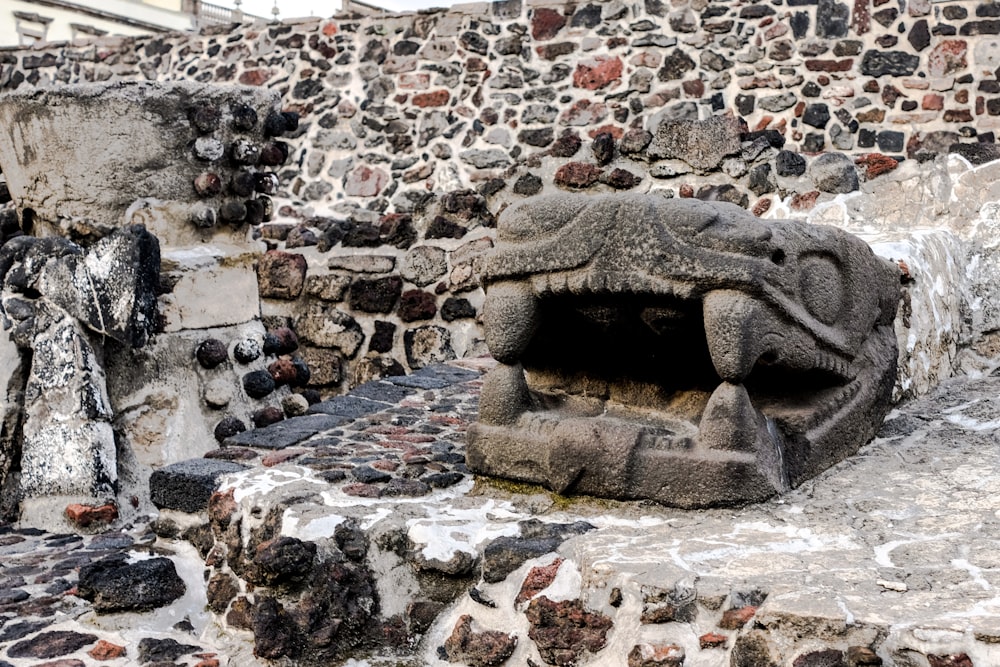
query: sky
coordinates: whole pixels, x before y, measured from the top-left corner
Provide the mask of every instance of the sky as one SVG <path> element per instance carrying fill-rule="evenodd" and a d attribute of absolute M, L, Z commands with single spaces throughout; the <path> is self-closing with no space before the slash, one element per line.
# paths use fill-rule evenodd
<path fill-rule="evenodd" d="M 280 11 L 279 18 L 289 18 L 313 16 L 326 17 L 331 16 L 340 6 L 340 0 L 277 0 L 277 4 Z M 453 4 L 455 0 L 365 0 L 370 3 L 395 11 L 405 11 L 431 7 L 445 7 Z M 271 19 L 275 0 L 243 0 L 241 8 L 244 12 Z M 232 0 L 211 0 L 212 4 L 233 8 L 235 6 Z"/>

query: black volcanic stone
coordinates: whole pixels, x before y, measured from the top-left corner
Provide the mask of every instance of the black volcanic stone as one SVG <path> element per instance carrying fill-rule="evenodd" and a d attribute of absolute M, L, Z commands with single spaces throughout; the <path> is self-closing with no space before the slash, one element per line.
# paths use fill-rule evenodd
<path fill-rule="evenodd" d="M 441 216 L 436 216 L 429 225 L 425 235 L 425 239 L 438 239 L 451 238 L 458 239 L 464 237 L 468 230 L 463 226 L 449 220 Z"/>
<path fill-rule="evenodd" d="M 977 165 L 995 160 L 1000 159 L 1000 148 L 997 144 L 983 143 L 954 143 L 949 147 L 949 152 L 960 155 L 965 158 L 971 163 Z"/>
<path fill-rule="evenodd" d="M 310 406 L 308 414 L 317 415 L 327 415 L 350 418 L 358 418 L 388 408 L 391 404 L 355 396 L 348 395 L 346 396 L 337 396 Z"/>
<path fill-rule="evenodd" d="M 483 36 L 476 32 L 471 31 L 467 31 L 460 36 L 459 43 L 467 50 L 480 55 L 486 55 L 490 43 Z"/>
<path fill-rule="evenodd" d="M 394 335 L 397 328 L 395 324 L 387 321 L 376 320 L 374 324 L 374 332 L 369 341 L 369 351 L 383 353 L 390 352 L 393 347 Z"/>
<path fill-rule="evenodd" d="M 808 12 L 795 12 L 790 19 L 790 25 L 795 39 L 801 39 L 808 33 L 810 22 L 810 18 Z"/>
<path fill-rule="evenodd" d="M 446 321 L 453 321 L 457 319 L 470 318 L 475 318 L 477 314 L 475 308 L 467 299 L 459 297 L 449 297 L 444 303 L 441 309 L 441 316 Z"/>
<path fill-rule="evenodd" d="M 807 104 L 802 117 L 802 122 L 808 125 L 818 128 L 824 128 L 830 120 L 830 113 L 827 105 L 823 103 Z"/>
<path fill-rule="evenodd" d="M 245 339 L 237 344 L 234 348 L 233 354 L 235 359 L 242 364 L 247 364 L 259 358 L 261 354 L 261 348 L 257 341 L 252 339 Z"/>
<path fill-rule="evenodd" d="M 887 75 L 892 76 L 911 76 L 919 65 L 919 56 L 900 51 L 887 51 L 869 50 L 864 55 L 861 66 L 861 73 L 867 76 L 878 77 Z"/>
<path fill-rule="evenodd" d="M 372 279 L 362 279 L 356 280 L 350 285 L 348 299 L 351 308 L 364 312 L 375 313 L 390 313 L 401 295 L 403 282 L 399 276 L 389 276 L 384 278 Z"/>
<path fill-rule="evenodd" d="M 157 663 L 172 662 L 182 656 L 203 650 L 199 646 L 182 644 L 171 638 L 159 639 L 146 637 L 140 640 L 138 648 L 138 662 L 143 663 Z"/>
<path fill-rule="evenodd" d="M 353 469 L 351 473 L 356 480 L 362 483 L 382 483 L 387 482 L 393 477 L 386 472 L 364 465 Z"/>
<path fill-rule="evenodd" d="M 34 637 L 14 644 L 8 651 L 8 656 L 14 658 L 26 658 L 49 659 L 73 653 L 84 647 L 97 642 L 98 636 L 91 634 L 86 634 L 70 631 L 50 631 L 41 633 Z"/>
<path fill-rule="evenodd" d="M 402 293 L 400 300 L 398 311 L 401 320 L 405 322 L 410 322 L 429 319 L 433 317 L 437 312 L 436 298 L 434 294 L 421 290 L 413 289 Z"/>
<path fill-rule="evenodd" d="M 825 147 L 825 135 L 822 133 L 809 133 L 805 135 L 802 147 L 804 152 L 811 153 L 815 153 L 823 151 Z"/>
<path fill-rule="evenodd" d="M 915 51 L 921 51 L 929 46 L 931 37 L 926 20 L 921 19 L 915 22 L 910 29 L 907 39 Z"/>
<path fill-rule="evenodd" d="M 772 172 L 770 164 L 760 164 L 753 167 L 748 174 L 748 178 L 747 187 L 759 197 L 767 193 L 773 192 L 776 188 L 776 184 L 771 172 Z"/>
<path fill-rule="evenodd" d="M 555 157 L 561 157 L 566 158 L 574 156 L 579 150 L 582 145 L 582 141 L 579 136 L 575 131 L 567 129 L 563 133 L 555 142 L 550 149 L 550 154 Z"/>
<path fill-rule="evenodd" d="M 695 63 L 685 52 L 679 49 L 675 49 L 670 53 L 664 59 L 662 68 L 658 71 L 657 76 L 660 81 L 669 81 L 681 79 L 689 71 L 695 69 Z"/>
<path fill-rule="evenodd" d="M 896 153 L 903 151 L 904 140 L 904 136 L 902 132 L 885 130 L 877 133 L 876 140 L 880 151 L 884 153 Z"/>
<path fill-rule="evenodd" d="M 838 38 L 845 37 L 848 32 L 849 9 L 847 4 L 831 0 L 818 0 L 816 24 L 815 30 L 818 37 L 825 38 Z"/>
<path fill-rule="evenodd" d="M 51 624 L 49 620 L 41 620 L 39 621 L 23 621 L 4 625 L 0 633 L 0 642 L 7 642 L 17 640 L 37 632 L 47 627 Z"/>
<path fill-rule="evenodd" d="M 526 196 L 531 196 L 540 192 L 543 186 L 542 179 L 535 174 L 525 173 L 520 176 L 513 186 L 513 193 Z"/>
<path fill-rule="evenodd" d="M 735 99 L 735 102 L 738 113 L 742 116 L 748 116 L 754 112 L 756 101 L 756 96 L 751 94 L 738 94 Z"/>
<path fill-rule="evenodd" d="M 350 395 L 364 398 L 375 401 L 380 401 L 388 403 L 397 403 L 415 392 L 413 389 L 404 387 L 381 381 L 372 381 L 359 385 L 350 391 Z"/>
<path fill-rule="evenodd" d="M 578 522 L 574 524 L 544 524 L 538 521 L 526 521 L 521 523 L 521 535 L 516 537 L 507 536 L 498 538 L 489 544 L 484 551 L 482 561 L 482 573 L 484 581 L 488 583 L 498 583 L 528 560 L 555 551 L 567 538 L 592 530 L 593 526 L 584 522 Z"/>
<path fill-rule="evenodd" d="M 253 567 L 247 571 L 247 577 L 253 584 L 272 586 L 276 584 L 299 581 L 307 575 L 312 569 L 317 550 L 317 544 L 288 536 L 282 536 L 262 543 L 257 549 L 253 557 Z"/>
<path fill-rule="evenodd" d="M 776 171 L 779 176 L 800 176 L 805 173 L 806 165 L 806 161 L 804 157 L 794 152 L 782 150 L 778 153 L 775 159 L 775 165 Z"/>
<path fill-rule="evenodd" d="M 224 362 L 228 359 L 228 353 L 226 345 L 220 339 L 210 338 L 201 342 L 196 349 L 195 355 L 200 364 L 207 369 L 214 368 Z"/>
<path fill-rule="evenodd" d="M 150 498 L 154 505 L 161 509 L 172 509 L 190 513 L 198 512 L 207 508 L 210 496 L 216 490 L 220 476 L 247 469 L 243 465 L 227 461 L 207 459 L 192 459 L 168 465 L 153 471 L 149 479 Z"/>
<path fill-rule="evenodd" d="M 268 371 L 264 370 L 256 370 L 248 373 L 244 375 L 242 381 L 245 392 L 252 398 L 262 398 L 273 392 L 276 387 L 274 380 Z"/>
<path fill-rule="evenodd" d="M 114 554 L 96 562 L 83 565 L 79 571 L 78 596 L 91 602 L 98 613 L 110 613 L 130 611 L 147 611 L 164 606 L 182 596 L 187 588 L 177 573 L 173 561 L 165 557 L 150 558 L 129 564 L 127 554 Z"/>
<path fill-rule="evenodd" d="M 465 477 L 462 473 L 456 472 L 443 472 L 439 473 L 434 473 L 420 477 L 421 481 L 434 488 L 447 488 L 462 481 Z"/>
<path fill-rule="evenodd" d="M 607 132 L 601 132 L 595 137 L 591 147 L 594 157 L 598 164 L 602 166 L 607 164 L 613 159 L 615 150 L 615 141 L 613 136 Z"/>
<path fill-rule="evenodd" d="M 518 138 L 519 142 L 536 147 L 546 147 L 554 141 L 554 129 L 549 127 L 538 129 L 529 129 L 523 130 L 519 133 Z"/>
<path fill-rule="evenodd" d="M 216 426 L 214 430 L 214 436 L 217 441 L 221 443 L 226 439 L 246 430 L 246 425 L 239 418 L 232 416 L 227 416 L 220 421 Z"/>

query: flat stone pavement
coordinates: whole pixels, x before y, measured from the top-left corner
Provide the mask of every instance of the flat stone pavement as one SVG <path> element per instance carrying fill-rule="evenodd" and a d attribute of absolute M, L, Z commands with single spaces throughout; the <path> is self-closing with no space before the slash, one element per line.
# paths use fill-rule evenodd
<path fill-rule="evenodd" d="M 638 646 L 681 651 L 686 667 L 785 665 L 797 667 L 875 664 L 906 667 L 1000 666 L 1000 375 L 950 381 L 926 397 L 895 408 L 877 438 L 854 457 L 779 499 L 737 510 L 681 511 L 643 503 L 622 503 L 558 498 L 541 490 L 470 480 L 461 461 L 463 431 L 474 417 L 480 372 L 487 364 L 468 363 L 438 376 L 425 371 L 402 393 L 390 382 L 362 388 L 360 394 L 241 438 L 211 456 L 241 460 L 249 468 L 221 480 L 248 514 L 282 506 L 280 533 L 323 544 L 344 521 L 355 520 L 370 538 L 402 529 L 411 544 L 409 562 L 373 562 L 383 614 L 400 613 L 423 593 L 412 571 L 474 561 L 474 586 L 440 611 L 417 647 L 413 665 L 449 665 L 441 648 L 465 615 L 475 630 L 488 629 L 518 637 L 508 665 L 545 664 L 526 611 L 531 599 L 576 600 L 612 622 L 601 647 L 577 655 L 576 665 L 625 665 Z M 250 633 L 223 629 L 205 608 L 204 567 L 195 549 L 184 540 L 164 538 L 171 513 L 165 512 L 154 533 L 146 527 L 82 538 L 0 528 L 0 659 L 15 665 L 237 664 L 254 665 Z M 99 616 L 73 592 L 79 565 L 114 551 L 170 552 L 189 588 L 184 599 L 156 612 Z M 500 569 L 491 555 L 499 542 L 514 540 L 538 520 L 544 524 L 591 524 L 594 529 L 555 540 L 549 553 L 525 553 Z M 125 656 L 104 660 L 90 655 L 102 640 L 125 648 Z M 316 431 L 317 415 L 343 417 Z M 521 589 L 529 578 L 534 584 L 527 599 Z M 357 402 L 357 416 L 342 414 Z"/>

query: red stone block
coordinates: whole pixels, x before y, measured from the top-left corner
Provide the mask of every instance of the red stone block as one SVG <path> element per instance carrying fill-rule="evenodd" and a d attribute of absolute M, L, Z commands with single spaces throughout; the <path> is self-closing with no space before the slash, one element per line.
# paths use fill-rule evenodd
<path fill-rule="evenodd" d="M 100 661 L 106 661 L 115 659 L 124 656 L 126 651 L 125 647 L 114 644 L 105 640 L 101 639 L 97 643 L 91 650 L 87 651 L 88 655 L 95 660 Z"/>
<path fill-rule="evenodd" d="M 570 162 L 559 168 L 556 172 L 554 180 L 556 184 L 564 187 L 575 188 L 586 188 L 596 183 L 600 177 L 601 171 L 597 166 L 592 164 L 579 162 Z"/>
<path fill-rule="evenodd" d="M 417 94 L 413 96 L 412 102 L 415 106 L 423 108 L 432 107 L 438 107 L 446 105 L 450 99 L 450 93 L 444 89 L 425 93 Z"/>
<path fill-rule="evenodd" d="M 82 528 L 86 528 L 94 524 L 108 524 L 114 521 L 118 518 L 118 513 L 117 506 L 113 503 L 108 503 L 100 506 L 96 506 L 80 504 L 71 504 L 66 507 L 65 512 L 66 518 L 72 523 Z"/>
<path fill-rule="evenodd" d="M 731 630 L 737 630 L 743 627 L 756 613 L 758 607 L 752 606 L 748 606 L 736 609 L 730 609 L 724 612 L 723 616 L 718 625 L 721 628 Z"/>
<path fill-rule="evenodd" d="M 812 209 L 815 205 L 816 201 L 820 194 L 820 191 L 811 191 L 809 192 L 796 194 L 791 198 L 790 206 L 793 210 L 804 211 Z"/>
<path fill-rule="evenodd" d="M 566 17 L 554 9 L 544 8 L 539 8 L 534 11 L 532 19 L 532 36 L 534 40 L 543 41 L 553 38 L 565 25 L 567 21 Z"/>
<path fill-rule="evenodd" d="M 921 108 L 925 110 L 943 110 L 944 99 L 942 95 L 934 94 L 925 94 L 922 100 Z"/>
<path fill-rule="evenodd" d="M 852 70 L 854 59 L 852 57 L 839 60 L 827 59 L 807 59 L 805 62 L 806 68 L 811 71 L 838 72 L 844 72 Z"/>
<path fill-rule="evenodd" d="M 546 566 L 535 567 L 530 570 L 524 581 L 518 594 L 515 599 L 515 606 L 529 600 L 549 586 L 555 578 L 559 568 L 563 562 L 563 558 L 556 558 L 553 562 Z"/>
<path fill-rule="evenodd" d="M 866 179 L 871 179 L 893 170 L 898 166 L 898 162 L 894 159 L 888 156 L 878 153 L 872 153 L 859 156 L 855 159 L 855 163 L 864 168 Z"/>
<path fill-rule="evenodd" d="M 726 636 L 719 634 L 710 632 L 699 637 L 699 644 L 701 649 L 716 648 L 724 648 L 728 640 Z"/>
<path fill-rule="evenodd" d="M 592 59 L 579 63 L 574 73 L 573 82 L 574 87 L 596 90 L 603 88 L 620 79 L 623 67 L 622 61 L 618 57 L 602 56 L 597 56 Z"/>

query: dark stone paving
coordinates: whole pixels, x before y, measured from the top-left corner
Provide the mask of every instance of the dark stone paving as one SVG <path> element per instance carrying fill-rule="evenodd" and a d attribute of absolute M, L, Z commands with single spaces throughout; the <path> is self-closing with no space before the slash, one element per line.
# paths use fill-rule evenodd
<path fill-rule="evenodd" d="M 293 462 L 313 469 L 324 479 L 333 484 L 344 483 L 344 493 L 363 497 L 398 496 L 419 496 L 458 483 L 468 475 L 464 460 L 465 427 L 476 418 L 481 371 L 450 365 L 433 365 L 407 376 L 396 376 L 363 384 L 343 396 L 334 397 L 311 406 L 308 414 L 237 434 L 225 440 L 222 447 L 207 454 L 206 458 L 233 461 L 249 466 Z M 154 486 L 151 493 L 158 498 L 163 492 Z M 156 477 L 150 483 L 159 484 L 162 478 Z M 183 483 L 174 476 L 173 483 Z"/>
<path fill-rule="evenodd" d="M 235 435 L 204 458 L 167 466 L 151 480 L 151 493 L 163 506 L 198 512 L 206 495 L 224 473 L 259 465 L 268 466 L 287 461 L 311 468 L 332 484 L 342 484 L 345 492 L 365 497 L 422 495 L 461 482 L 467 475 L 463 452 L 465 427 L 475 419 L 480 384 L 478 371 L 450 366 L 433 366 L 409 376 L 389 378 L 359 386 L 349 394 L 313 405 L 313 413 Z M 0 665 L 35 666 L 45 659 L 61 665 L 166 664 L 212 667 L 231 662 L 212 647 L 201 645 L 186 619 L 174 626 L 174 638 L 146 637 L 131 645 L 115 634 L 100 631 L 76 620 L 95 611 L 95 604 L 80 597 L 80 571 L 102 561 L 114 561 L 132 552 L 153 556 L 170 549 L 170 541 L 159 540 L 149 527 L 137 527 L 85 536 L 52 534 L 0 524 Z M 142 628 L 143 616 L 136 616 L 136 626 Z"/>

